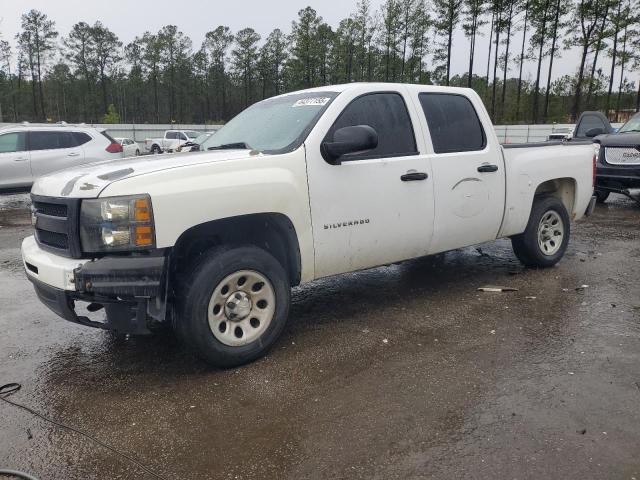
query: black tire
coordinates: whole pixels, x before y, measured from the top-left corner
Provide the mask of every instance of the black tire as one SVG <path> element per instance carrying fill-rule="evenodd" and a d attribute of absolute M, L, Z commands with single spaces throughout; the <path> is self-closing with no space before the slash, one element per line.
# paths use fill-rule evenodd
<path fill-rule="evenodd" d="M 151 151 L 152 154 L 158 154 L 162 153 L 161 149 L 160 148 L 158 145 L 153 145 Z"/>
<path fill-rule="evenodd" d="M 594 193 L 596 197 L 596 202 L 600 204 L 604 204 L 608 198 L 611 192 L 603 190 L 595 189 Z"/>
<path fill-rule="evenodd" d="M 216 248 L 202 255 L 198 260 L 195 269 L 180 281 L 177 303 L 177 316 L 174 325 L 179 337 L 200 357 L 214 366 L 228 368 L 248 363 L 264 355 L 279 337 L 287 321 L 290 303 L 290 286 L 287 273 L 280 263 L 266 251 L 253 246 L 241 246 L 232 248 Z M 237 346 L 230 346 L 217 339 L 209 325 L 208 315 L 209 303 L 216 289 L 227 276 L 242 270 L 249 270 L 257 272 L 267 278 L 273 288 L 275 296 L 275 308 L 269 324 L 257 339 L 245 345 Z"/>
<path fill-rule="evenodd" d="M 140 156 L 140 150 L 138 149 L 136 149 L 135 155 L 138 156 Z"/>
<path fill-rule="evenodd" d="M 534 200 L 529 220 L 526 228 L 524 232 L 511 238 L 513 250 L 516 256 L 524 266 L 546 268 L 555 265 L 563 257 L 568 245 L 570 237 L 570 218 L 563 204 L 558 198 L 551 196 L 537 196 Z M 564 232 L 559 248 L 551 254 L 544 251 L 539 244 L 539 236 L 538 229 L 543 218 L 550 212 L 555 212 L 561 219 Z"/>

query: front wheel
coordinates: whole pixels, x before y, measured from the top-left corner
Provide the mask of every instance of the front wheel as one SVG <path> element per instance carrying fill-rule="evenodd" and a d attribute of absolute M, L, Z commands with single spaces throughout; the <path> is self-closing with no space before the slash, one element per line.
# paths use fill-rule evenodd
<path fill-rule="evenodd" d="M 140 156 L 140 150 L 138 149 L 136 149 L 135 155 L 138 156 Z"/>
<path fill-rule="evenodd" d="M 281 334 L 287 320 L 290 302 L 290 287 L 286 271 L 276 259 L 264 250 L 251 246 L 244 246 L 227 249 L 214 249 L 197 261 L 198 265 L 181 286 L 178 301 L 178 316 L 175 326 L 180 336 L 202 358 L 213 365 L 223 367 L 234 367 L 250 362 L 265 354 Z"/>
<path fill-rule="evenodd" d="M 161 152 L 161 150 L 159 146 L 157 145 L 153 145 L 151 151 L 152 154 L 160 154 Z"/>
<path fill-rule="evenodd" d="M 570 237 L 570 219 L 565 207 L 558 198 L 551 196 L 540 196 L 535 198 L 527 226 L 524 232 L 511 238 L 513 250 L 516 256 L 525 266 L 534 267 L 550 267 L 556 264 L 563 256 L 567 248 Z"/>

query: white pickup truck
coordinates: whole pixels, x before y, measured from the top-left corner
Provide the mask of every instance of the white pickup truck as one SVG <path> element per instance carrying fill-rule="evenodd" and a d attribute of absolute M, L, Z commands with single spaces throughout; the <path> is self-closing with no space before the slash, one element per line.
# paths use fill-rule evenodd
<path fill-rule="evenodd" d="M 355 83 L 296 92 L 262 101 L 245 110 L 203 144 L 205 151 L 150 160 L 140 157 L 68 170 L 38 179 L 32 190 L 35 236 L 26 237 L 21 248 L 25 270 L 40 299 L 62 318 L 85 325 L 141 334 L 168 323 L 195 352 L 214 365 L 235 366 L 260 357 L 276 341 L 287 321 L 291 287 L 314 279 L 443 252 L 504 237 L 511 238 L 515 254 L 526 266 L 549 267 L 561 259 L 569 243 L 570 223 L 592 210 L 594 146 L 590 142 L 500 146 L 480 97 L 473 90 L 417 85 Z M 88 302 L 89 313 L 105 308 L 106 315 L 79 314 L 76 302 Z"/>
<path fill-rule="evenodd" d="M 165 152 L 172 152 L 176 151 L 180 145 L 194 139 L 200 135 L 200 133 L 192 130 L 165 130 L 163 138 L 145 138 L 144 145 L 145 150 L 151 153 L 157 154 Z"/>

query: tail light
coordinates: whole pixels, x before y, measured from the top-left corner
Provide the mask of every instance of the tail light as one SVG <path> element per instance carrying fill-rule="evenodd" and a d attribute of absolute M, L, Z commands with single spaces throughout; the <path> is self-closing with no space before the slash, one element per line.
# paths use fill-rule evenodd
<path fill-rule="evenodd" d="M 122 153 L 123 151 L 123 146 L 118 143 L 111 143 L 106 147 L 106 151 L 110 153 Z"/>

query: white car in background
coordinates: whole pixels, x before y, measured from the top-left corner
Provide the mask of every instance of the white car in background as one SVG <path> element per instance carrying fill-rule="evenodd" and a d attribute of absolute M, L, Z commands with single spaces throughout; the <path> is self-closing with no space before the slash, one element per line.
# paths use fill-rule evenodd
<path fill-rule="evenodd" d="M 163 137 L 159 138 L 145 138 L 144 145 L 145 150 L 155 154 L 164 153 L 166 152 L 171 153 L 177 151 L 178 147 L 187 142 L 193 140 L 199 136 L 200 132 L 189 130 L 166 130 Z"/>
<path fill-rule="evenodd" d="M 19 191 L 29 190 L 36 178 L 58 170 L 103 160 L 123 158 L 123 147 L 104 130 L 81 125 L 73 125 L 64 123 L 52 124 L 33 124 L 26 122 L 21 124 L 8 125 L 0 128 L 0 192 Z"/>
<path fill-rule="evenodd" d="M 123 157 L 137 156 L 141 155 L 140 154 L 140 147 L 137 142 L 132 139 L 128 138 L 122 138 L 116 137 L 115 140 L 122 146 L 123 150 Z"/>

